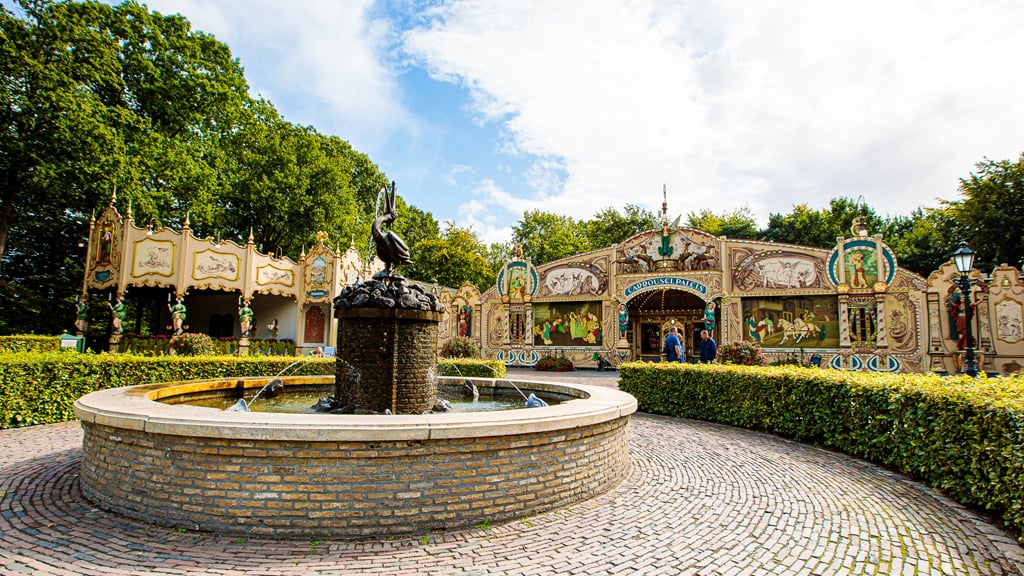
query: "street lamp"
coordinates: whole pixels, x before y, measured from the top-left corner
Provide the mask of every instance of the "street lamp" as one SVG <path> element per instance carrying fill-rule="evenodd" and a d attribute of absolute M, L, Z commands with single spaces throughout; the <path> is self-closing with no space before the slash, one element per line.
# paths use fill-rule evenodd
<path fill-rule="evenodd" d="M 964 373 L 974 378 L 978 373 L 972 330 L 972 312 L 970 298 L 971 281 L 968 276 L 973 266 L 975 254 L 970 250 L 965 242 L 961 241 L 959 248 L 952 254 L 955 266 L 960 275 L 958 282 L 958 287 L 963 297 L 963 304 L 965 308 L 966 332 L 965 363 Z"/>

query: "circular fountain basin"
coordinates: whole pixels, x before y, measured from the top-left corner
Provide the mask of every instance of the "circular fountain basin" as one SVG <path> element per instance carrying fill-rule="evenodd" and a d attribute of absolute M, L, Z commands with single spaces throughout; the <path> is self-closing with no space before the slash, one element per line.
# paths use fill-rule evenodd
<path fill-rule="evenodd" d="M 239 378 L 154 384 L 98 391 L 79 398 L 74 407 L 85 433 L 80 483 L 84 495 L 100 507 L 154 524 L 249 536 L 355 538 L 410 535 L 463 528 L 521 518 L 589 498 L 615 487 L 628 473 L 627 426 L 637 403 L 632 396 L 611 388 L 523 381 L 514 383 L 526 393 L 567 395 L 574 399 L 549 407 L 502 411 L 383 416 L 230 412 L 204 407 L 163 403 L 158 400 L 186 394 L 233 393 L 240 385 L 251 391 L 266 385 L 268 378 Z M 331 386 L 335 376 L 284 377 L 285 386 Z M 472 378 L 478 387 L 512 388 L 508 381 Z"/>

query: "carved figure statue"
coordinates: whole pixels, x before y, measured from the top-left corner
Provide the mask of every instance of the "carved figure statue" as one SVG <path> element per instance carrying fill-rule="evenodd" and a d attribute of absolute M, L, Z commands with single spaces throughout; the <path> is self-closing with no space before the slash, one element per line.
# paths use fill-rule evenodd
<path fill-rule="evenodd" d="M 240 301 L 240 306 L 238 310 L 241 331 L 241 335 L 243 338 L 248 337 L 252 328 L 252 324 L 254 316 L 254 312 L 249 305 L 251 300 L 245 299 Z"/>
<path fill-rule="evenodd" d="M 123 300 L 123 299 L 119 294 L 112 304 L 109 300 L 108 303 L 108 307 L 110 307 L 112 313 L 111 322 L 113 335 L 120 335 L 123 331 L 122 326 L 127 314 L 126 305 Z"/>
<path fill-rule="evenodd" d="M 75 326 L 78 332 L 83 333 L 87 332 L 89 324 L 88 319 L 88 297 L 84 294 L 79 297 L 79 298 L 76 304 L 76 317 Z"/>
<path fill-rule="evenodd" d="M 187 310 L 181 297 L 177 297 L 173 306 L 168 302 L 168 307 L 171 314 L 173 333 L 175 335 L 179 335 L 183 333 L 184 325 L 186 318 L 186 314 Z"/>
<path fill-rule="evenodd" d="M 372 236 L 375 242 L 377 255 L 385 264 L 385 275 L 390 276 L 393 270 L 403 264 L 411 263 L 409 248 L 394 231 L 389 230 L 385 233 L 382 229 L 383 224 L 392 224 L 397 215 L 395 208 L 396 184 L 392 181 L 390 192 L 385 186 L 384 193 L 384 211 L 382 215 L 376 218 L 372 225 Z"/>

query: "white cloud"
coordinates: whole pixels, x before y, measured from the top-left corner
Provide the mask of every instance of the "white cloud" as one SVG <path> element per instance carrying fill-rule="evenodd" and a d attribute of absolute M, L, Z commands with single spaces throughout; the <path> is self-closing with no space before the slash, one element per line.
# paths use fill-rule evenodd
<path fill-rule="evenodd" d="M 438 77 L 456 78 L 474 94 L 475 113 L 485 121 L 502 123 L 508 139 L 502 151 L 536 158 L 522 177 L 535 191 L 528 199 L 497 190 L 483 195 L 488 206 L 512 209 L 530 205 L 583 218 L 606 206 L 620 207 L 628 201 L 656 208 L 662 183 L 668 183 L 670 210 L 684 213 L 706 207 L 719 211 L 749 204 L 765 222 L 769 212 L 785 212 L 801 201 L 819 208 L 833 196 L 863 197 L 881 213 L 900 214 L 954 195 L 957 183 L 982 157 L 1013 158 L 1020 152 L 1024 118 L 1014 98 L 1024 90 L 1015 62 L 1024 49 L 1024 10 L 1016 3 L 994 1 L 913 3 L 695 2 L 593 0 L 552 3 L 537 0 L 508 3 L 450 2 L 438 9 L 430 25 L 406 33 L 405 47 Z"/>
<path fill-rule="evenodd" d="M 152 9 L 167 13 L 183 13 L 192 23 L 194 28 L 212 33 L 229 45 L 244 67 L 253 92 L 270 100 L 290 122 L 313 125 L 322 132 L 341 136 L 361 150 L 371 152 L 378 149 L 395 132 L 401 130 L 415 132 L 417 123 L 401 104 L 402 92 L 387 56 L 392 34 L 388 22 L 370 17 L 373 0 L 305 0 L 291 3 L 266 0 L 219 0 L 215 3 L 196 0 L 151 0 L 147 3 Z"/>

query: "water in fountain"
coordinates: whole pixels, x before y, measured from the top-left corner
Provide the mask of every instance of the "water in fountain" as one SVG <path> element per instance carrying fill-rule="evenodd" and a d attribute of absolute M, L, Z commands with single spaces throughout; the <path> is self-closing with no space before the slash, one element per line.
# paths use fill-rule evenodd
<path fill-rule="evenodd" d="M 490 370 L 494 375 L 493 379 L 498 382 L 509 385 L 519 393 L 525 402 L 525 407 L 529 408 L 540 407 L 547 407 L 548 403 L 531 392 L 528 396 L 512 381 L 506 377 L 500 377 L 497 370 L 491 366 L 483 362 L 476 362 L 475 365 L 483 366 Z M 465 378 L 461 370 L 456 363 L 449 361 L 443 360 L 440 362 L 450 367 L 458 374 L 458 377 Z M 469 379 L 463 380 L 475 389 L 475 386 Z"/>
<path fill-rule="evenodd" d="M 231 412 L 249 412 L 252 405 L 265 391 L 270 390 L 275 394 L 285 387 L 281 377 L 294 367 L 308 361 L 315 356 L 302 356 L 297 360 L 291 363 L 278 373 L 271 379 L 247 402 L 244 397 L 225 410 Z"/>

